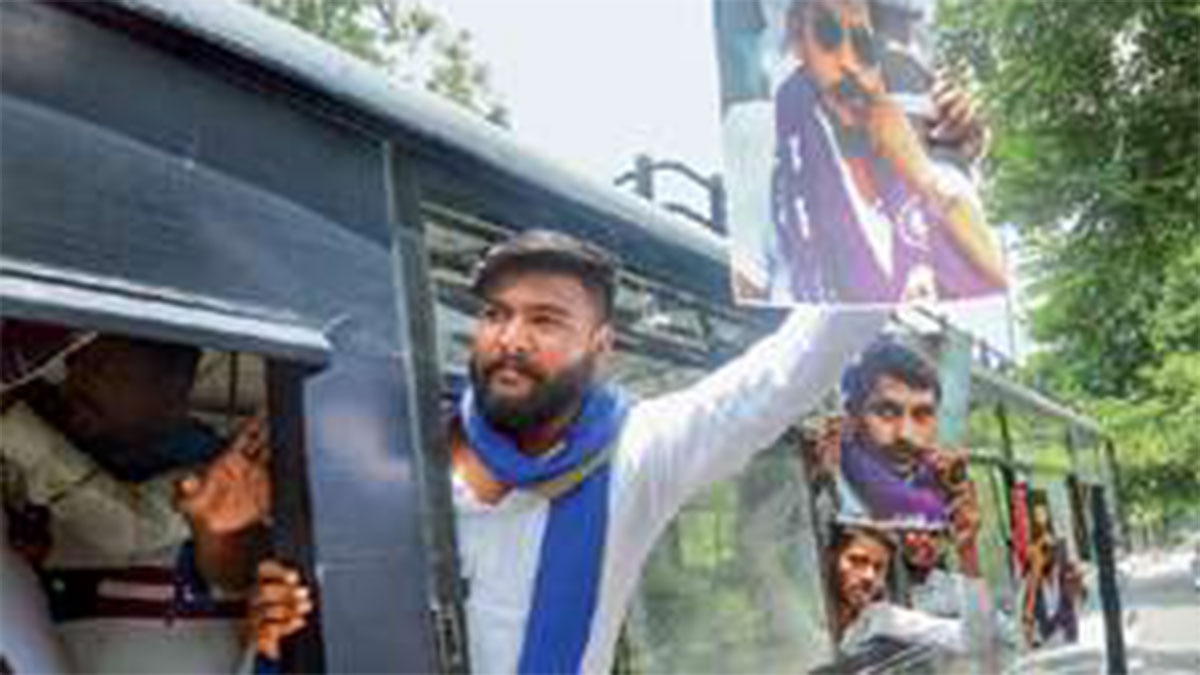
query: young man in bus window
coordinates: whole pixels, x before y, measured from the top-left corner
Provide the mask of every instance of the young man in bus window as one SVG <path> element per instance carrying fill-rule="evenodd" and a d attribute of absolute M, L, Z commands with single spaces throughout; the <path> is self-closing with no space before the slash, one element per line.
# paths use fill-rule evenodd
<path fill-rule="evenodd" d="M 1032 524 L 1029 551 L 1029 567 L 1022 592 L 1022 621 L 1026 644 L 1031 647 L 1040 647 L 1049 644 L 1074 643 L 1078 638 L 1078 619 L 1079 607 L 1087 595 L 1081 566 L 1070 558 L 1065 539 L 1055 536 L 1053 521 L 1045 496 L 1042 492 L 1032 505 Z"/>
<path fill-rule="evenodd" d="M 884 598 L 894 544 L 883 532 L 867 527 L 843 527 L 838 528 L 834 544 L 834 564 L 836 596 L 836 638 L 839 642 L 846 636 L 850 628 L 870 605 Z"/>
<path fill-rule="evenodd" d="M 962 620 L 973 647 L 984 648 L 999 640 L 1011 646 L 1017 644 L 1017 635 L 1012 629 L 1012 620 L 1000 613 L 994 611 L 987 586 L 978 574 L 951 570 L 945 552 L 947 537 L 945 530 L 914 529 L 903 532 L 901 539 L 901 556 L 906 574 L 907 607 L 938 617 Z"/>
<path fill-rule="evenodd" d="M 968 646 L 963 621 L 935 616 L 931 613 L 902 606 L 887 597 L 887 582 L 891 568 L 900 563 L 894 531 L 851 520 L 844 520 L 836 527 L 833 547 L 834 563 L 833 576 L 836 604 L 835 636 L 842 660 L 834 662 L 832 672 L 858 672 L 860 668 L 849 665 L 861 661 L 869 662 L 888 659 L 912 647 L 934 648 L 944 657 L 965 652 Z"/>
<path fill-rule="evenodd" d="M 942 548 L 943 532 L 924 529 L 914 529 L 903 532 L 901 551 L 909 587 L 909 607 L 938 616 L 956 618 L 964 615 L 963 600 L 963 576 L 945 570 L 945 558 Z"/>

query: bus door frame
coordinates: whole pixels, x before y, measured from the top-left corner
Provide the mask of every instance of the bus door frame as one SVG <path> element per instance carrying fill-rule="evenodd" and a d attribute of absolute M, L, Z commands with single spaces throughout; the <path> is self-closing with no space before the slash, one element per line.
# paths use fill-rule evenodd
<path fill-rule="evenodd" d="M 206 36 L 116 3 L 39 2 L 3 3 L 0 93 L 7 131 L 55 127 L 77 135 L 75 146 L 48 135 L 24 135 L 25 145 L 6 144 L 2 162 L 4 247 L 0 252 L 0 291 L 4 315 L 264 355 L 269 361 L 268 396 L 277 451 L 273 456 L 276 553 L 299 565 L 318 592 L 314 626 L 286 644 L 283 667 L 290 671 L 466 672 L 468 666 L 447 467 L 438 429 L 439 377 L 434 340 L 433 295 L 418 209 L 425 162 L 400 149 L 395 130 Z M 345 392 L 360 392 L 383 475 L 362 471 L 361 455 L 345 454 L 327 441 Z M 195 263 L 231 231 L 238 236 L 240 260 L 271 259 L 274 275 L 230 285 L 224 266 Z M 374 292 L 361 329 L 325 312 L 360 299 L 337 296 L 366 269 Z M 122 171 L 95 171 L 92 164 L 72 160 L 91 143 L 93 154 L 110 152 Z M 231 221 L 238 227 L 171 239 L 175 226 L 226 227 Z M 241 213 L 212 196 L 218 188 L 244 201 Z M 327 240 L 345 245 L 322 259 L 316 245 Z M 278 285 L 298 281 L 324 285 L 301 292 Z M 315 258 L 329 269 L 298 268 L 294 260 Z M 120 259 L 97 258 L 90 251 L 113 250 L 116 241 Z M 55 240 L 82 245 L 64 251 L 44 245 Z M 138 87 L 138 96 L 114 96 L 121 85 Z M 280 250 L 270 242 L 306 244 L 309 249 Z M 271 297 L 299 300 L 276 308 Z M 72 199 L 50 199 L 52 189 Z M 325 293 L 321 306 L 309 294 Z M 366 262 L 345 252 L 369 255 Z"/>

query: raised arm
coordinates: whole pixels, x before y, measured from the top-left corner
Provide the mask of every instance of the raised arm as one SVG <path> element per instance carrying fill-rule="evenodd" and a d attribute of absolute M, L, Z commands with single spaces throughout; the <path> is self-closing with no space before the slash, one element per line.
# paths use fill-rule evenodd
<path fill-rule="evenodd" d="M 268 467 L 270 447 L 265 413 L 259 413 L 247 422 L 220 455 L 200 472 L 181 480 L 177 486 L 177 507 L 191 525 L 198 569 L 208 582 L 230 590 L 242 590 L 253 581 L 255 549 L 263 533 L 261 528 L 270 511 L 271 489 Z"/>
<path fill-rule="evenodd" d="M 738 472 L 754 453 L 772 444 L 790 424 L 812 409 L 837 381 L 845 364 L 873 339 L 887 319 L 886 310 L 821 310 L 797 308 L 778 330 L 691 387 L 642 403 L 635 408 L 626 431 L 636 443 L 618 461 L 632 463 L 631 470 L 643 480 L 655 504 L 653 511 L 669 515 L 700 488 Z"/>

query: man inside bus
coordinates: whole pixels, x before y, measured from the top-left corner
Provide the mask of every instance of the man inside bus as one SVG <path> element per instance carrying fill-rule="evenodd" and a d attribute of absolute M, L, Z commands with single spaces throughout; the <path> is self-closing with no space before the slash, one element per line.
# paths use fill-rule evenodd
<path fill-rule="evenodd" d="M 896 544 L 882 531 L 868 526 L 849 526 L 843 525 L 836 528 L 833 546 L 836 599 L 835 639 L 840 642 L 849 634 L 850 630 L 870 605 L 884 599 L 890 564 Z"/>
<path fill-rule="evenodd" d="M 892 658 L 912 646 L 936 647 L 948 653 L 965 652 L 965 638 L 962 622 L 907 608 L 890 600 L 887 591 L 889 574 L 900 548 L 892 531 L 868 522 L 842 518 L 835 527 L 833 546 L 833 581 L 836 609 L 834 628 L 841 659 L 832 665 L 831 672 L 859 672 L 860 666 Z"/>
<path fill-rule="evenodd" d="M 264 462 L 268 453 L 264 420 L 257 416 L 228 444 L 188 416 L 188 401 L 200 353 L 192 347 L 124 337 L 100 336 L 65 357 L 65 377 L 59 386 L 37 379 L 4 396 L 2 461 L 9 541 L 40 575 L 61 643 L 77 669 L 104 672 L 232 672 L 244 659 L 240 632 L 246 612 L 244 593 L 253 580 L 254 549 L 271 496 Z M 269 564 L 263 571 L 266 584 L 278 583 Z"/>
<path fill-rule="evenodd" d="M 1001 642 L 1012 648 L 1019 644 L 1018 635 L 1013 625 L 1013 620 L 993 606 L 988 588 L 981 576 L 952 571 L 948 559 L 946 531 L 942 530 L 917 529 L 905 531 L 902 536 L 902 557 L 907 585 L 907 607 L 935 616 L 963 620 L 973 647 L 984 647 Z"/>
<path fill-rule="evenodd" d="M 1022 601 L 1022 620 L 1026 643 L 1032 647 L 1075 642 L 1078 638 L 1078 618 L 1079 606 L 1086 597 L 1086 587 L 1083 580 L 1083 572 L 1079 564 L 1071 560 L 1065 540 L 1055 536 L 1049 506 L 1043 491 L 1033 500 L 1031 537 L 1028 560 L 1029 569 L 1023 584 Z"/>
<path fill-rule="evenodd" d="M 465 602 L 471 664 L 478 672 L 521 673 L 609 672 L 622 619 L 653 543 L 686 501 L 707 485 L 734 474 L 834 385 L 841 366 L 877 332 L 887 315 L 881 312 L 796 311 L 771 335 L 689 388 L 635 403 L 601 376 L 615 341 L 616 264 L 601 248 L 560 233 L 531 229 L 491 248 L 478 266 L 473 288 L 483 305 L 473 336 L 468 386 L 448 421 L 460 567 L 469 589 Z"/>
<path fill-rule="evenodd" d="M 935 615 L 950 618 L 962 617 L 965 613 L 966 579 L 963 575 L 947 571 L 942 541 L 944 537 L 942 532 L 929 529 L 913 529 L 903 532 L 901 552 L 908 583 L 909 607 Z"/>

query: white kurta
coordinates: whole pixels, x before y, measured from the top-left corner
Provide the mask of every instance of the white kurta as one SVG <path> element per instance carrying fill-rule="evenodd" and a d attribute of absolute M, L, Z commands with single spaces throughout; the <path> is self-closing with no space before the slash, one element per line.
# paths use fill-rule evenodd
<path fill-rule="evenodd" d="M 836 382 L 844 365 L 875 336 L 887 315 L 881 312 L 796 310 L 778 331 L 691 387 L 640 402 L 633 407 L 618 440 L 612 461 L 608 524 L 597 606 L 582 663 L 584 673 L 608 673 L 621 623 L 640 576 L 641 568 L 655 541 L 686 501 L 706 486 L 737 473 L 757 451 L 769 446 L 790 424 L 812 408 Z M 463 480 L 455 476 L 454 491 L 459 552 L 469 591 L 466 601 L 470 657 L 476 673 L 516 673 L 530 605 L 550 502 L 534 492 L 515 490 L 493 506 L 477 501 Z"/>

